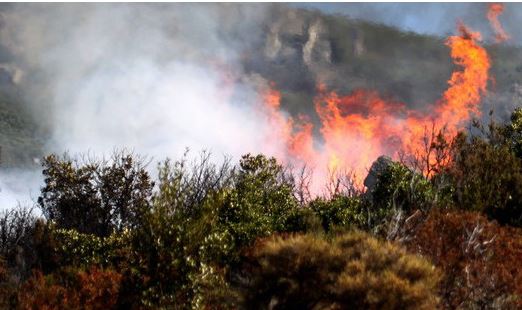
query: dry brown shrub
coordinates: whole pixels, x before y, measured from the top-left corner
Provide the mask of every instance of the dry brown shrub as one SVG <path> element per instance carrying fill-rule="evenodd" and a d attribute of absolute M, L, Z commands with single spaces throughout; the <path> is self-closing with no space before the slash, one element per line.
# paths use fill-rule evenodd
<path fill-rule="evenodd" d="M 247 274 L 248 279 L 240 289 L 242 298 L 241 303 L 245 308 L 265 309 L 268 307 L 276 309 L 433 309 L 437 304 L 436 290 L 438 274 L 434 267 L 421 258 L 408 254 L 401 248 L 389 242 L 383 242 L 359 231 L 338 236 L 329 241 L 315 235 L 299 235 L 286 238 L 274 237 L 261 242 L 252 252 L 252 267 Z"/>
<path fill-rule="evenodd" d="M 499 225 L 498 223 L 490 221 L 482 214 L 471 212 L 446 212 L 435 210 L 427 215 L 426 219 L 409 232 L 409 238 L 404 238 L 405 244 L 410 251 L 420 254 L 428 258 L 445 273 L 440 286 L 440 294 L 444 308 L 478 308 L 513 309 L 522 307 L 522 271 L 520 263 L 522 258 L 522 229 Z"/>
<path fill-rule="evenodd" d="M 93 267 L 86 271 L 65 270 L 51 275 L 45 276 L 37 272 L 23 285 L 19 292 L 19 309 L 114 309 L 118 300 L 118 295 L 121 279 L 121 275 L 114 271 L 100 269 Z"/>

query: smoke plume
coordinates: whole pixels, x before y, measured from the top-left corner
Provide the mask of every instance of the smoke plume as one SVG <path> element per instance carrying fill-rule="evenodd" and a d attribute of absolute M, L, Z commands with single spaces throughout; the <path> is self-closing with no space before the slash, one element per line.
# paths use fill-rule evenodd
<path fill-rule="evenodd" d="M 110 152 L 115 148 L 125 147 L 160 160 L 167 156 L 177 158 L 188 148 L 197 151 L 207 149 L 217 156 L 228 155 L 236 157 L 247 152 L 262 152 L 275 155 L 278 147 L 277 141 L 266 142 L 274 130 L 258 110 L 262 100 L 261 91 L 268 84 L 259 76 L 245 74 L 239 64 L 242 51 L 258 39 L 267 6 L 215 5 L 182 4 L 170 5 L 113 4 L 19 4 L 2 9 L 0 40 L 16 58 L 16 64 L 23 73 L 19 84 L 43 131 L 49 136 L 46 152 L 91 152 L 98 155 Z M 5 182 L 3 196 L 13 182 Z"/>

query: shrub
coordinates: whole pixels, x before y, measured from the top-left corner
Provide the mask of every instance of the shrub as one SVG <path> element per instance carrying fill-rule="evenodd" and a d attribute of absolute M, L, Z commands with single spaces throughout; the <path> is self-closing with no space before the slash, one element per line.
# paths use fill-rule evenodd
<path fill-rule="evenodd" d="M 18 282 L 13 280 L 4 260 L 0 258 L 0 308 L 5 309 L 12 309 L 16 307 L 17 301 L 17 294 L 19 286 Z"/>
<path fill-rule="evenodd" d="M 520 261 L 522 254 L 522 230 L 488 221 L 483 215 L 471 212 L 444 212 L 434 209 L 422 222 L 411 230 L 405 244 L 410 251 L 420 254 L 428 258 L 445 273 L 440 286 L 440 294 L 445 308 L 464 308 L 475 309 L 480 308 L 513 309 L 522 307 L 522 274 L 519 269 Z"/>
<path fill-rule="evenodd" d="M 511 116 L 511 122 L 501 128 L 501 133 L 506 139 L 511 149 L 518 158 L 522 159 L 522 106 L 514 110 Z"/>
<path fill-rule="evenodd" d="M 246 272 L 247 279 L 239 283 L 237 287 L 241 297 L 240 302 L 245 308 L 300 309 L 325 308 L 416 309 L 432 309 L 438 303 L 435 293 L 437 282 L 437 273 L 431 265 L 422 259 L 408 254 L 400 248 L 390 243 L 380 241 L 360 232 L 353 232 L 334 237 L 331 241 L 312 235 L 291 236 L 287 238 L 275 237 L 261 241 L 257 245 L 250 256 L 251 263 Z"/>
<path fill-rule="evenodd" d="M 109 270 L 103 270 L 95 268 L 91 268 L 85 271 L 72 269 L 66 269 L 48 276 L 44 276 L 38 272 L 25 283 L 20 290 L 18 296 L 20 309 L 110 309 L 115 308 L 118 298 L 118 293 L 121 279 L 121 275 L 116 272 Z"/>
<path fill-rule="evenodd" d="M 453 196 L 456 206 L 461 209 L 481 211 L 502 223 L 517 226 L 522 226 L 522 173 L 522 160 L 515 155 L 509 145 L 499 138 L 494 136 L 488 139 L 476 136 L 469 138 L 462 134 L 456 140 L 453 147 L 453 160 L 444 173 L 450 177 L 454 189 Z M 495 131 L 490 135 L 496 135 Z"/>
<path fill-rule="evenodd" d="M 114 266 L 125 259 L 125 252 L 131 251 L 128 249 L 131 231 L 125 230 L 118 234 L 113 234 L 108 237 L 103 238 L 92 234 L 84 234 L 72 229 L 57 229 L 52 227 L 50 232 L 54 241 L 54 248 L 55 256 L 59 258 L 59 266 L 65 266 L 86 267 L 91 265 Z"/>
<path fill-rule="evenodd" d="M 18 278 L 26 276 L 31 266 L 33 251 L 31 240 L 32 231 L 36 221 L 36 217 L 32 214 L 32 209 L 19 206 L 19 207 L 8 210 L 3 210 L 0 214 L 0 255 L 7 263 L 5 267 L 12 274 Z"/>
<path fill-rule="evenodd" d="M 393 162 L 382 171 L 378 177 L 375 185 L 371 192 L 372 200 L 376 212 L 380 215 L 384 215 L 392 209 L 399 209 L 408 212 L 417 209 L 430 209 L 434 204 L 436 194 L 430 182 L 420 174 L 416 173 L 400 163 Z"/>
<path fill-rule="evenodd" d="M 172 163 L 166 162 L 160 167 L 159 189 L 150 212 L 143 219 L 142 227 L 136 231 L 133 243 L 136 255 L 134 259 L 140 270 L 132 282 L 137 286 L 143 285 L 146 296 L 139 302 L 149 305 L 161 305 L 170 306 L 181 301 L 194 307 L 199 307 L 219 296 L 212 296 L 218 287 L 227 287 L 226 277 L 231 267 L 238 262 L 243 247 L 251 245 L 256 238 L 276 232 L 295 231 L 313 224 L 313 216 L 309 212 L 299 209 L 297 201 L 293 195 L 293 185 L 283 169 L 274 159 L 269 159 L 263 156 L 244 156 L 238 167 L 230 167 L 227 160 L 219 167 L 209 163 L 209 155 L 204 153 L 199 161 L 189 164 L 184 160 Z M 143 282 L 143 275 L 147 275 L 147 280 Z"/>
<path fill-rule="evenodd" d="M 144 168 L 142 160 L 124 152 L 116 152 L 110 161 L 100 161 L 92 160 L 82 163 L 72 160 L 66 156 L 60 158 L 55 155 L 48 156 L 43 161 L 45 184 L 38 199 L 38 203 L 47 219 L 53 221 L 60 228 L 75 229 L 82 233 L 94 234 L 103 237 L 119 231 L 126 227 L 133 227 L 139 224 L 140 216 L 149 206 L 153 183 Z"/>
<path fill-rule="evenodd" d="M 261 155 L 254 156 L 246 155 L 241 159 L 233 190 L 229 192 L 224 204 L 220 209 L 219 214 L 220 223 L 228 228 L 238 246 L 250 245 L 257 237 L 266 236 L 274 232 L 286 232 L 295 231 L 301 228 L 292 226 L 295 221 L 290 220 L 299 206 L 298 202 L 294 195 L 294 186 L 292 178 L 287 174 L 282 166 L 273 158 L 267 158 Z"/>
<path fill-rule="evenodd" d="M 368 213 L 366 209 L 367 206 L 362 202 L 360 197 L 335 196 L 330 199 L 318 198 L 310 202 L 309 207 L 319 218 L 321 221 L 322 226 L 325 231 L 329 231 L 336 227 L 349 228 L 361 228 L 359 229 L 367 228 L 368 218 Z"/>

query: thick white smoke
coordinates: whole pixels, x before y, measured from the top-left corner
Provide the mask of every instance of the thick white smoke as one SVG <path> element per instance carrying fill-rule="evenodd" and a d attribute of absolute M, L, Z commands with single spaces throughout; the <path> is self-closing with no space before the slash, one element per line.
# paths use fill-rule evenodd
<path fill-rule="evenodd" d="M 0 39 L 18 59 L 17 63 L 23 72 L 20 86 L 38 118 L 51 134 L 47 152 L 91 152 L 97 155 L 107 154 L 115 148 L 124 147 L 160 160 L 166 157 L 179 157 L 186 148 L 197 151 L 206 149 L 220 156 L 224 154 L 236 157 L 247 152 L 277 153 L 277 142 L 266 143 L 274 130 L 258 112 L 262 79 L 246 75 L 238 64 L 244 47 L 258 38 L 265 12 L 261 6 L 104 4 L 20 4 L 3 11 Z M 5 189 L 1 196 L 14 187 L 3 183 Z"/>

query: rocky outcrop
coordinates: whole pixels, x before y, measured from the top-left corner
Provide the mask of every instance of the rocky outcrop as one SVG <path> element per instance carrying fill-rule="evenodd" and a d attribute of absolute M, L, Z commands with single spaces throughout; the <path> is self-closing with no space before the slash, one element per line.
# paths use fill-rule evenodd
<path fill-rule="evenodd" d="M 367 188 L 369 193 L 371 193 L 377 183 L 380 176 L 385 171 L 394 163 L 391 158 L 387 156 L 381 156 L 375 160 L 372 165 L 369 171 L 367 176 L 364 181 L 364 184 Z"/>
<path fill-rule="evenodd" d="M 326 30 L 323 24 L 320 20 L 316 20 L 308 29 L 308 39 L 303 48 L 303 62 L 312 69 L 317 63 L 318 65 L 325 64 L 331 64 L 331 55 L 332 53 L 330 41 L 326 37 Z"/>

